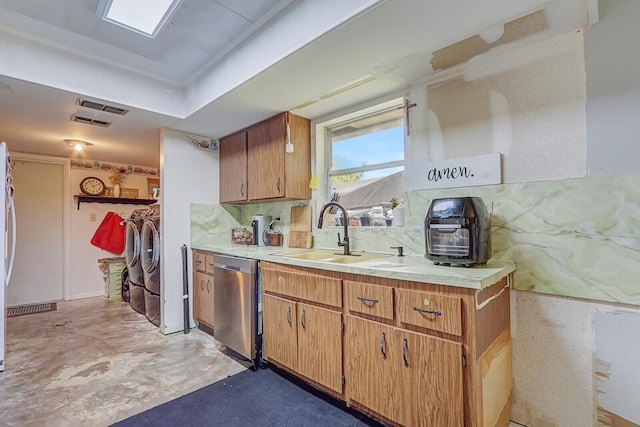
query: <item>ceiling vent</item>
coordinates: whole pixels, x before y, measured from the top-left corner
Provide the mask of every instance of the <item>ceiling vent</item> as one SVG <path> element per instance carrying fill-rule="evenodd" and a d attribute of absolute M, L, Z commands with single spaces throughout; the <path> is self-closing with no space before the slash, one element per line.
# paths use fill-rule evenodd
<path fill-rule="evenodd" d="M 114 114 L 123 115 L 127 114 L 129 110 L 117 107 L 86 100 L 79 98 L 77 101 L 77 105 L 84 107 L 107 112 Z"/>
<path fill-rule="evenodd" d="M 71 121 L 96 126 L 104 127 L 108 127 L 112 124 L 109 122 L 103 121 L 85 117 L 74 115 L 71 117 Z"/>

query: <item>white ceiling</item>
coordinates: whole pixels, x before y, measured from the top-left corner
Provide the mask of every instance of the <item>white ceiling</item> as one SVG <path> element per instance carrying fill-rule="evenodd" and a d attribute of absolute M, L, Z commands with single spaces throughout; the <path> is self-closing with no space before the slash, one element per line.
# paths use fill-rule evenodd
<path fill-rule="evenodd" d="M 93 144 L 82 156 L 90 159 L 157 167 L 159 163 L 159 136 L 162 126 L 209 137 L 219 137 L 283 111 L 308 103 L 294 112 L 313 119 L 369 100 L 399 92 L 433 74 L 429 61 L 433 51 L 543 7 L 550 28 L 518 43 L 527 43 L 588 26 L 589 0 L 488 0 L 481 2 L 473 0 L 249 0 L 184 0 L 156 39 L 146 38 L 100 19 L 97 15 L 98 0 L 67 0 L 58 3 L 45 0 L 1 0 L 0 13 L 0 138 L 8 143 L 10 151 L 65 157 L 78 156 L 62 141 L 69 138 L 86 140 Z M 76 106 L 78 97 L 130 109 L 128 115 L 120 116 Z M 113 123 L 109 128 L 101 128 L 69 121 L 73 113 Z M 355 82 L 354 89 L 342 90 Z"/>

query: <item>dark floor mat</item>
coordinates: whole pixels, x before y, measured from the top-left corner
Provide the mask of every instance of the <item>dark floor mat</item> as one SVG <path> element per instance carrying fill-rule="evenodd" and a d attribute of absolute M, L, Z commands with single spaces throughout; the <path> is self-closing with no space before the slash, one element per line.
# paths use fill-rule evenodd
<path fill-rule="evenodd" d="M 57 310 L 57 302 L 52 302 L 50 303 L 46 303 L 25 305 L 21 306 L 9 307 L 7 309 L 7 317 L 12 317 L 31 314 L 53 311 Z"/>
<path fill-rule="evenodd" d="M 255 372 L 247 370 L 181 397 L 124 420 L 114 425 L 118 427 L 173 426 L 191 427 L 196 426 L 250 426 L 254 425 L 271 426 L 382 426 L 376 421 L 357 411 L 348 408 L 342 403 L 294 380 L 290 380 L 271 369 L 259 369 Z"/>

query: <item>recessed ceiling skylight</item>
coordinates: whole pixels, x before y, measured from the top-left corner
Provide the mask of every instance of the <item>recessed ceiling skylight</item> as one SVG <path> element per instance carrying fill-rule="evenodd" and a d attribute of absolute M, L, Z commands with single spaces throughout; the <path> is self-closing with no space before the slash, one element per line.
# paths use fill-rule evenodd
<path fill-rule="evenodd" d="M 135 32 L 154 38 L 178 6 L 182 0 L 104 0 L 100 2 L 98 11 L 101 16 L 105 20 L 128 29 Z"/>

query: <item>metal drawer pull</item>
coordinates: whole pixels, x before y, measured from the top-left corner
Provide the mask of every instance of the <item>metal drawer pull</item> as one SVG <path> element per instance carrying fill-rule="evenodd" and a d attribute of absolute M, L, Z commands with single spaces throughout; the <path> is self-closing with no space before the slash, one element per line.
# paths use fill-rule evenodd
<path fill-rule="evenodd" d="M 200 282 L 200 286 L 202 291 L 204 291 L 204 280 L 203 278 Z"/>
<path fill-rule="evenodd" d="M 210 281 L 211 280 L 207 279 L 207 283 L 206 287 L 207 289 L 207 293 L 211 292 L 210 291 Z"/>
<path fill-rule="evenodd" d="M 301 325 L 304 331 L 305 330 L 306 332 L 305 317 L 305 311 L 303 308 L 301 318 Z"/>
<path fill-rule="evenodd" d="M 385 344 L 385 332 L 383 331 L 381 335 L 380 349 L 384 360 L 387 357 L 386 355 Z"/>
<path fill-rule="evenodd" d="M 280 183 L 281 179 L 282 178 L 278 177 L 277 182 L 277 190 L 279 194 L 281 190 L 280 189 Z"/>
<path fill-rule="evenodd" d="M 287 311 L 286 318 L 287 321 L 290 327 L 292 327 L 291 314 L 291 307 L 289 306 Z"/>
<path fill-rule="evenodd" d="M 356 296 L 357 299 L 361 301 L 366 302 L 378 303 L 379 301 L 378 299 L 372 298 L 368 298 L 360 296 Z"/>
<path fill-rule="evenodd" d="M 409 365 L 407 359 L 407 348 L 408 342 L 407 338 L 404 338 L 403 343 L 403 352 L 402 350 L 403 355 L 404 365 L 405 367 L 409 367 Z"/>
<path fill-rule="evenodd" d="M 413 306 L 413 310 L 423 313 L 433 314 L 438 315 L 442 315 L 442 312 L 438 310 L 427 310 L 420 308 L 416 306 Z"/>
<path fill-rule="evenodd" d="M 241 183 L 240 192 L 241 196 L 244 197 L 244 183 Z"/>

